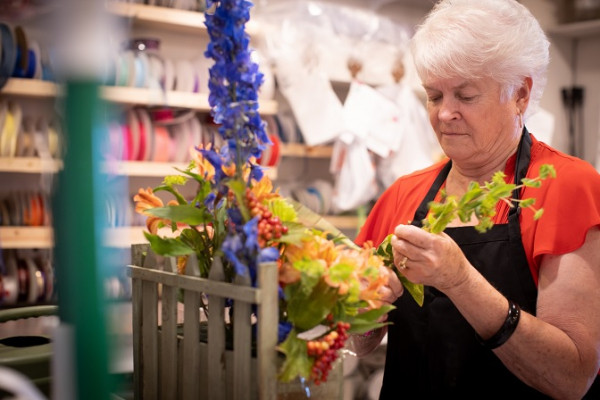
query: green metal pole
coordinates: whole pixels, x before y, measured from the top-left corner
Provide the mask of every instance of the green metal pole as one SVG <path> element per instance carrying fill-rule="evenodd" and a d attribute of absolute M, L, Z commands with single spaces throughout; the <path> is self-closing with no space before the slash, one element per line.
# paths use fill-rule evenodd
<path fill-rule="evenodd" d="M 104 224 L 103 217 L 104 181 L 100 172 L 100 145 L 103 133 L 100 119 L 102 103 L 99 99 L 98 84 L 92 80 L 72 80 L 66 83 L 66 96 L 64 105 L 67 149 L 63 170 L 59 176 L 54 205 L 54 213 L 59 313 L 61 324 L 71 328 L 74 341 L 71 347 L 75 397 L 81 400 L 106 400 L 109 396 L 108 355 L 106 313 L 103 295 L 103 277 L 108 272 L 105 266 L 102 241 Z M 53 371 L 56 375 L 62 371 Z"/>

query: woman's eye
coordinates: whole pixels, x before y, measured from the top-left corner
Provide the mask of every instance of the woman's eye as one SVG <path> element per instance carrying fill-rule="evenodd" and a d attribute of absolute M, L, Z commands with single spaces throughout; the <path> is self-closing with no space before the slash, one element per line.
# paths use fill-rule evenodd
<path fill-rule="evenodd" d="M 436 102 L 440 100 L 442 98 L 438 96 L 434 96 L 436 97 L 428 97 L 428 101 L 431 102 Z"/>
<path fill-rule="evenodd" d="M 476 97 L 472 96 L 460 96 L 459 94 L 458 98 L 462 101 L 467 101 L 467 102 L 472 100 Z"/>

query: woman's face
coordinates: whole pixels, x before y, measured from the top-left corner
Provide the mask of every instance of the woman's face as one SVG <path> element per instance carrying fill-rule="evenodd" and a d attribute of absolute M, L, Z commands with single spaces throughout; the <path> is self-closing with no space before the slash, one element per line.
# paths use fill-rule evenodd
<path fill-rule="evenodd" d="M 442 78 L 430 77 L 424 83 L 424 87 L 427 93 L 427 105 L 430 121 L 442 148 L 447 156 L 457 163 L 476 166 L 500 155 L 508 156 L 507 152 L 513 151 L 520 135 L 516 101 L 515 96 L 507 101 L 501 102 L 501 85 L 491 79 L 484 79 L 472 81 L 461 78 Z"/>

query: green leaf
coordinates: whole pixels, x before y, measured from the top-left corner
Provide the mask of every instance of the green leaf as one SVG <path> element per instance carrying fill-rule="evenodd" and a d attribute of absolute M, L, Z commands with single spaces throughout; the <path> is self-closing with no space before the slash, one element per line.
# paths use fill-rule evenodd
<path fill-rule="evenodd" d="M 377 309 L 373 309 L 359 314 L 354 318 L 352 324 L 359 321 L 368 322 L 376 322 L 379 318 L 388 313 L 396 308 L 395 306 L 391 305 L 383 305 Z"/>
<path fill-rule="evenodd" d="M 325 272 L 325 266 L 317 260 L 311 260 L 306 259 L 297 261 L 292 266 L 301 273 L 301 288 L 308 296 L 312 291 L 317 284 Z"/>
<path fill-rule="evenodd" d="M 338 292 L 336 288 L 331 288 L 321 279 L 308 296 L 297 288 L 288 290 L 288 286 L 299 286 L 299 283 L 286 286 L 286 297 L 289 301 L 287 311 L 289 321 L 301 332 L 311 329 L 323 321 L 332 310 L 335 305 L 338 298 Z"/>
<path fill-rule="evenodd" d="M 284 199 L 280 198 L 276 198 L 268 202 L 267 206 L 269 210 L 274 215 L 278 216 L 282 223 L 289 222 L 297 222 L 298 218 L 294 206 L 289 203 Z"/>
<path fill-rule="evenodd" d="M 360 334 L 368 332 L 382 327 L 391 324 L 388 322 L 372 322 L 360 321 L 352 324 L 351 328 L 346 331 L 350 334 Z"/>
<path fill-rule="evenodd" d="M 188 203 L 187 202 L 183 196 L 174 188 L 170 186 L 168 186 L 162 185 L 164 186 L 159 186 L 153 189 L 154 192 L 162 191 L 166 191 L 171 193 L 176 197 L 177 201 L 180 205 L 184 205 Z"/>
<path fill-rule="evenodd" d="M 531 206 L 534 204 L 535 204 L 536 199 L 534 198 L 526 198 L 528 199 L 524 199 L 520 202 L 520 206 L 524 208 L 526 208 Z"/>
<path fill-rule="evenodd" d="M 542 217 L 543 213 L 544 213 L 544 209 L 540 209 L 536 211 L 533 218 L 535 220 L 537 220 Z"/>
<path fill-rule="evenodd" d="M 540 168 L 539 172 L 540 176 L 541 179 L 545 179 L 549 177 L 556 178 L 556 171 L 553 165 L 549 164 L 543 164 Z"/>
<path fill-rule="evenodd" d="M 199 186 L 198 191 L 193 201 L 192 200 L 192 204 L 196 204 L 198 202 L 203 203 L 204 199 L 208 196 L 212 189 L 209 181 L 204 180 L 204 181 L 199 182 Z"/>
<path fill-rule="evenodd" d="M 194 249 L 181 242 L 179 239 L 166 238 L 162 238 L 157 235 L 154 235 L 144 231 L 144 235 L 149 242 L 152 249 L 155 253 L 163 256 L 168 257 L 188 255 L 194 253 Z"/>
<path fill-rule="evenodd" d="M 279 373 L 279 379 L 283 382 L 289 382 L 293 380 L 297 377 L 301 377 L 307 380 L 310 376 L 313 362 L 308 356 L 307 347 L 307 342 L 297 337 L 297 333 L 295 329 L 292 329 L 284 342 L 277 348 L 286 355 L 284 364 L 283 364 Z"/>
<path fill-rule="evenodd" d="M 190 177 L 194 178 L 197 182 L 202 183 L 200 182 L 206 181 L 206 178 L 198 174 L 197 174 L 190 171 L 192 170 L 188 169 L 183 170 L 179 168 L 174 168 L 178 171 Z"/>
<path fill-rule="evenodd" d="M 535 179 L 523 178 L 521 181 L 524 186 L 527 187 L 538 188 L 542 186 L 542 182 L 538 179 Z"/>
<path fill-rule="evenodd" d="M 291 244 L 296 245 L 300 245 L 303 238 L 304 238 L 309 234 L 307 229 L 304 225 L 297 223 L 287 222 L 282 224 L 288 227 L 288 233 L 280 237 L 277 241 L 283 243 Z"/>
<path fill-rule="evenodd" d="M 399 274 L 399 278 L 401 282 L 405 288 L 417 303 L 419 306 L 423 306 L 424 300 L 424 286 L 421 284 L 417 284 L 413 283 L 401 274 Z"/>
<path fill-rule="evenodd" d="M 184 205 L 159 207 L 147 210 L 147 213 L 157 217 L 164 218 L 176 222 L 184 223 L 193 226 L 199 225 L 206 221 L 211 221 L 211 215 L 202 210 L 197 208 L 192 205 L 186 205 Z"/>
<path fill-rule="evenodd" d="M 245 199 L 246 183 L 242 180 L 232 180 L 227 183 L 227 185 L 233 192 L 237 201 L 239 209 L 241 213 L 243 218 L 247 223 L 251 218 L 250 212 L 247 207 Z"/>

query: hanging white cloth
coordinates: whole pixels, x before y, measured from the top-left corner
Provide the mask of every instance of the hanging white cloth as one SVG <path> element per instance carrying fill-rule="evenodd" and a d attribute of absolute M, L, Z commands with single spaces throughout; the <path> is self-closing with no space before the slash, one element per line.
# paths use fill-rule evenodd
<path fill-rule="evenodd" d="M 549 145 L 552 145 L 552 141 L 555 127 L 555 118 L 553 114 L 541 108 L 526 119 L 525 125 L 530 133 L 534 135 L 536 139 Z"/>
<path fill-rule="evenodd" d="M 400 128 L 397 118 L 398 112 L 397 105 L 369 86 L 354 80 L 351 84 L 343 109 L 343 116 L 344 128 L 335 143 L 331 162 L 330 171 L 335 177 L 333 204 L 334 210 L 339 211 L 351 210 L 363 205 L 377 196 L 378 188 L 375 163 L 369 151 L 381 157 L 387 157 L 392 149 L 396 149 L 399 144 L 397 132 Z"/>
<path fill-rule="evenodd" d="M 343 108 L 341 102 L 335 93 L 326 74 L 316 68 L 307 68 L 299 58 L 290 58 L 277 60 L 277 77 L 280 90 L 287 99 L 294 114 L 297 123 L 300 129 L 305 143 L 309 146 L 321 145 L 333 141 L 343 129 Z"/>
<path fill-rule="evenodd" d="M 348 144 L 341 140 L 337 140 L 334 145 L 330 169 L 335 179 L 332 202 L 333 212 L 341 212 L 354 209 L 365 204 L 369 201 L 377 194 L 378 188 L 376 180 L 376 172 L 374 163 L 368 150 L 364 139 L 355 138 L 352 142 Z"/>
<path fill-rule="evenodd" d="M 395 137 L 394 146 L 389 157 L 379 160 L 377 167 L 377 177 L 386 189 L 399 177 L 430 166 L 442 157 L 443 153 L 435 134 L 430 124 L 427 112 L 423 104 L 408 84 L 401 82 L 397 84 L 381 86 L 378 91 L 394 102 L 397 106 L 398 111 Z"/>

